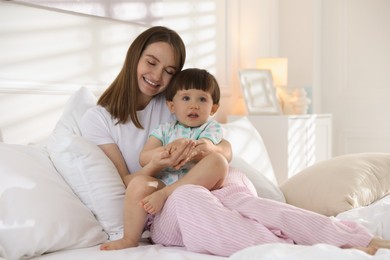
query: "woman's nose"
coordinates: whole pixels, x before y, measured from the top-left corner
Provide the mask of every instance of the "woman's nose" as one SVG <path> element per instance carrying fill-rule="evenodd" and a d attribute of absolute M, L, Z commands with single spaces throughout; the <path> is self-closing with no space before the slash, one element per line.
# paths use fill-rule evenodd
<path fill-rule="evenodd" d="M 162 70 L 158 69 L 155 69 L 153 72 L 153 80 L 158 81 L 161 79 L 162 75 Z"/>

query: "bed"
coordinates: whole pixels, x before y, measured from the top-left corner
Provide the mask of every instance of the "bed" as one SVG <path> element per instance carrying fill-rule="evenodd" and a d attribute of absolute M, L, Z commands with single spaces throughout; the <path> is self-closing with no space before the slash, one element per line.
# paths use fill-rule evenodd
<path fill-rule="evenodd" d="M 112 163 L 98 147 L 82 138 L 77 124 L 85 111 L 96 103 L 96 96 L 89 88 L 80 87 L 68 100 L 53 131 L 42 141 L 26 145 L 0 142 L 0 258 L 9 259 L 56 260 L 91 259 L 162 259 L 221 259 L 225 257 L 193 253 L 183 248 L 167 247 L 149 244 L 146 232 L 139 247 L 115 251 L 100 251 L 98 246 L 109 238 L 114 239 L 121 236 L 122 228 L 122 206 L 125 189 Z M 379 153 L 356 154 L 336 157 L 316 164 L 304 170 L 282 184 L 278 186 L 266 148 L 260 135 L 247 118 L 243 117 L 235 121 L 223 124 L 225 138 L 232 143 L 234 156 L 231 165 L 245 172 L 254 185 L 259 196 L 289 203 L 327 215 L 343 219 L 352 219 L 360 222 L 376 234 L 390 239 L 390 155 Z M 312 246 L 303 246 L 279 244 L 266 244 L 243 249 L 228 258 L 235 259 L 390 259 L 390 250 L 380 249 L 374 257 L 353 249 L 341 249 L 329 245 L 319 244 Z"/>

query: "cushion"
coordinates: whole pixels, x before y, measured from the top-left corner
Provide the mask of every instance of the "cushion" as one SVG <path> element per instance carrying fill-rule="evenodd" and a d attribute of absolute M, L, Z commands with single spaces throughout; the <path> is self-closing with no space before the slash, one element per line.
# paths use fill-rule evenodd
<path fill-rule="evenodd" d="M 72 95 L 67 102 L 64 108 L 63 114 L 61 116 L 55 127 L 53 133 L 65 133 L 63 134 L 72 133 L 77 135 L 81 135 L 81 132 L 79 128 L 79 123 L 86 110 L 95 105 L 96 105 L 97 99 L 94 95 L 91 90 L 85 87 L 82 87 Z"/>
<path fill-rule="evenodd" d="M 56 171 L 46 154 L 39 149 L 31 146 L 15 145 L 0 143 L 0 258 L 11 259 L 27 258 L 44 253 L 63 249 L 78 248 L 93 246 L 101 243 L 107 239 L 107 235 L 91 212 L 77 197 Z"/>
<path fill-rule="evenodd" d="M 286 202 L 285 201 L 284 195 L 277 185 L 276 185 L 267 178 L 262 173 L 255 169 L 244 160 L 236 155 L 230 164 L 230 165 L 246 175 L 253 185 L 255 189 L 258 196 L 264 198 L 275 200 L 282 202 Z"/>
<path fill-rule="evenodd" d="M 334 216 L 342 212 L 355 208 L 368 205 L 388 194 L 390 190 L 390 154 L 382 153 L 362 153 L 358 154 L 352 154 L 335 157 L 315 164 L 301 171 L 280 186 L 285 196 L 287 203 L 322 214 L 329 216 Z"/>
<path fill-rule="evenodd" d="M 125 187 L 115 167 L 111 161 L 98 146 L 80 136 L 72 135 L 52 135 L 47 144 L 47 150 L 53 163 L 58 171 L 76 194 L 81 200 L 93 213 L 111 239 L 122 237 L 123 233 L 123 207 L 125 191 Z"/>
<path fill-rule="evenodd" d="M 272 183 L 277 184 L 276 178 L 274 172 L 268 153 L 261 136 L 253 125 L 246 116 L 229 123 L 223 124 L 224 134 L 224 138 L 232 144 L 233 157 L 239 157 L 250 165 L 256 170 L 262 174 L 272 182 Z"/>
<path fill-rule="evenodd" d="M 65 106 L 64 111 L 57 124 L 53 132 L 44 145 L 53 163 L 59 172 L 75 193 L 80 199 L 93 213 L 111 239 L 116 239 L 122 237 L 123 233 L 123 205 L 125 190 L 124 185 L 115 167 L 112 162 L 99 147 L 81 137 L 79 126 L 79 122 L 84 114 L 88 109 L 96 104 L 96 97 L 88 88 L 82 87 L 72 95 Z"/>

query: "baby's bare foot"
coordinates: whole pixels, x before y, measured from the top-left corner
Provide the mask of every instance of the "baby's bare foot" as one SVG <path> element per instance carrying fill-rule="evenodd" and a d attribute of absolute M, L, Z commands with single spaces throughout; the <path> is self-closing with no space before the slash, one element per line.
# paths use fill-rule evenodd
<path fill-rule="evenodd" d="M 141 202 L 142 203 L 145 210 L 146 211 L 150 214 L 155 214 L 161 210 L 164 205 L 167 198 L 167 197 L 166 193 L 162 190 L 159 190 L 144 198 Z"/>
<path fill-rule="evenodd" d="M 138 241 L 134 243 L 134 242 L 131 241 L 124 238 L 121 239 L 104 243 L 100 246 L 100 250 L 116 250 L 133 247 L 137 247 L 138 245 Z"/>

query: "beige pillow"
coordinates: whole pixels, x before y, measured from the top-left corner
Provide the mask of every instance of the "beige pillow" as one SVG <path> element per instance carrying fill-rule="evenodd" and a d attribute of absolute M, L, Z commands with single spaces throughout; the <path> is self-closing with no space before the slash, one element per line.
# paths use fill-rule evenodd
<path fill-rule="evenodd" d="M 334 216 L 340 213 L 354 208 L 368 205 L 390 193 L 390 154 L 382 153 L 362 153 L 356 154 L 344 155 L 320 162 L 303 170 L 285 182 L 280 187 L 285 196 L 287 203 L 322 214 L 329 216 Z"/>

